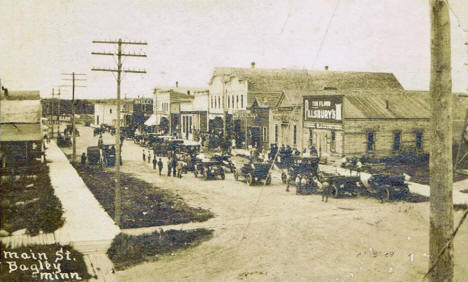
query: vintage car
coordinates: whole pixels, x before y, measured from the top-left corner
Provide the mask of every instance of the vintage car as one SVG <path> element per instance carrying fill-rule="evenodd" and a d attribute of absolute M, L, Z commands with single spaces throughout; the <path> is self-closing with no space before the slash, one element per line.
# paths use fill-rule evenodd
<path fill-rule="evenodd" d="M 231 157 L 230 155 L 226 155 L 214 154 L 211 158 L 211 160 L 220 162 L 223 166 L 227 168 L 231 173 L 233 173 L 235 169 L 235 165 L 233 163 L 230 159 Z"/>
<path fill-rule="evenodd" d="M 216 161 L 202 161 L 199 160 L 195 163 L 193 171 L 195 177 L 198 177 L 198 175 L 202 175 L 205 180 L 209 179 L 213 179 L 217 177 L 218 175 L 223 180 L 225 179 L 225 175 L 224 170 L 222 167 L 221 163 Z"/>
<path fill-rule="evenodd" d="M 235 180 L 239 180 L 242 178 L 247 181 L 248 184 L 251 185 L 258 183 L 264 180 L 265 185 L 271 184 L 271 175 L 270 171 L 271 166 L 269 163 L 259 162 L 249 162 L 244 164 L 241 168 L 234 170 L 234 176 Z"/>
<path fill-rule="evenodd" d="M 291 158 L 291 165 L 287 169 L 287 170 L 282 172 L 281 176 L 282 182 L 289 186 L 291 181 L 295 181 L 297 177 L 304 178 L 309 182 L 314 176 L 317 177 L 319 172 L 318 166 L 319 162 L 319 158 L 313 157 L 302 157 L 296 156 Z"/>
<path fill-rule="evenodd" d="M 68 134 L 66 135 L 59 134 L 57 137 L 57 145 L 60 147 L 69 147 L 73 144 L 72 143 L 70 136 Z"/>
<path fill-rule="evenodd" d="M 64 135 L 71 135 L 73 131 L 73 125 L 66 125 L 66 128 L 64 130 Z M 80 134 L 77 128 L 75 126 L 75 132 L 76 136 L 80 136 Z"/>
<path fill-rule="evenodd" d="M 178 148 L 184 143 L 184 140 L 180 139 L 173 139 L 173 137 L 167 136 L 163 136 L 159 137 L 157 142 L 154 143 L 152 148 L 153 148 L 154 153 L 158 156 L 167 156 L 169 152 L 177 152 Z"/>

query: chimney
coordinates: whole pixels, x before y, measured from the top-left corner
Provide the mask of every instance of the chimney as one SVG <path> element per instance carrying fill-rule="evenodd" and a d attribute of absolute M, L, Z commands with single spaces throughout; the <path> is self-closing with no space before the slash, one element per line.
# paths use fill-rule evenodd
<path fill-rule="evenodd" d="M 176 88 L 178 88 L 178 81 L 176 81 Z"/>
<path fill-rule="evenodd" d="M 329 70 L 329 66 L 325 66 L 324 68 L 327 72 Z"/>
<path fill-rule="evenodd" d="M 255 67 L 255 62 L 251 62 L 251 68 L 254 69 Z"/>

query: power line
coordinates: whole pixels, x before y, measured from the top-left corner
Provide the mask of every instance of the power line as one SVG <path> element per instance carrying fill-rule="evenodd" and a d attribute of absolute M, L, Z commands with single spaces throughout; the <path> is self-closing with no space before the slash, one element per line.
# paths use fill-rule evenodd
<path fill-rule="evenodd" d="M 329 29 L 331 25 L 332 21 L 335 16 L 337 10 L 340 3 L 340 0 L 337 0 L 335 7 L 327 25 L 324 36 L 323 37 L 320 43 L 319 48 L 316 55 L 312 66 L 314 68 L 318 58 L 320 54 L 324 43 L 328 34 Z"/>
<path fill-rule="evenodd" d="M 117 73 L 116 81 L 117 83 L 117 107 L 116 130 L 116 158 L 115 165 L 116 169 L 115 175 L 116 179 L 115 192 L 115 199 L 114 206 L 115 208 L 114 219 L 117 225 L 120 225 L 121 213 L 121 201 L 120 178 L 121 141 L 120 137 L 120 102 L 122 73 L 138 73 L 143 74 L 147 72 L 143 70 L 122 69 L 122 57 L 147 57 L 146 54 L 140 53 L 141 54 L 133 53 L 122 53 L 122 45 L 147 45 L 147 42 L 127 41 L 120 39 L 117 40 L 95 40 L 91 43 L 100 44 L 110 44 L 117 45 L 117 49 L 116 52 L 91 52 L 92 55 L 97 55 L 112 56 L 114 59 L 117 55 L 117 69 L 114 69 L 102 67 L 100 68 L 94 67 L 90 70 L 94 71 L 111 72 L 112 74 Z"/>

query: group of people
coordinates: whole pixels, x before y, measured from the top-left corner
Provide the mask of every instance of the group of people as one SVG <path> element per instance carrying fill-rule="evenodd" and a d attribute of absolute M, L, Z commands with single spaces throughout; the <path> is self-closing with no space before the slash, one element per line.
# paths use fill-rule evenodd
<path fill-rule="evenodd" d="M 182 178 L 183 166 L 183 162 L 177 158 L 177 155 L 172 151 L 168 152 L 167 165 L 167 176 L 171 176 L 175 177 Z M 159 175 L 162 176 L 162 172 L 164 167 L 163 162 L 161 157 L 157 161 L 157 157 L 153 152 L 153 156 L 151 153 L 151 150 L 143 149 L 142 154 L 142 158 L 144 162 L 152 163 L 153 168 L 154 170 L 158 169 Z"/>

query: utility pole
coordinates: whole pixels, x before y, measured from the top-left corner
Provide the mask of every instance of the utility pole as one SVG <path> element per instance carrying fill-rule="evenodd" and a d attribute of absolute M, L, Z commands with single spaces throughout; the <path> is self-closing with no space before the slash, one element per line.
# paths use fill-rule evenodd
<path fill-rule="evenodd" d="M 429 276 L 431 281 L 452 281 L 454 264 L 453 255 L 453 244 L 451 240 L 453 229 L 453 205 L 452 190 L 453 182 L 452 147 L 452 102 L 450 26 L 449 10 L 448 3 L 444 0 L 430 0 L 431 35 L 431 69 L 430 84 L 431 106 L 431 120 L 430 124 L 431 132 L 430 165 L 430 223 L 429 246 L 430 255 L 429 266 Z M 448 248 L 444 248 L 448 244 Z"/>
<path fill-rule="evenodd" d="M 49 106 L 50 112 L 50 117 L 49 124 L 51 127 L 51 138 L 54 138 L 54 123 L 53 119 L 54 113 L 54 98 L 55 94 L 54 92 L 54 88 L 52 88 L 52 94 L 51 92 L 52 97 L 50 107 Z"/>
<path fill-rule="evenodd" d="M 75 81 L 86 81 L 86 79 L 75 79 L 75 75 L 83 76 L 87 74 L 78 74 L 74 72 L 70 73 L 62 73 L 62 75 L 71 75 L 73 79 L 61 79 L 63 80 L 72 81 L 72 114 L 71 118 L 72 124 L 72 162 L 74 163 L 76 160 L 76 140 L 75 115 L 75 87 L 87 87 L 85 86 L 75 85 Z"/>
<path fill-rule="evenodd" d="M 57 135 L 59 135 L 60 131 L 60 107 L 61 99 L 60 101 L 61 97 L 60 99 L 61 94 L 61 90 L 59 87 L 58 91 L 59 90 L 57 94 L 58 98 L 58 105 L 57 122 Z"/>
<path fill-rule="evenodd" d="M 143 70 L 138 70 L 122 69 L 122 57 L 128 56 L 129 57 L 147 57 L 146 54 L 126 53 L 122 53 L 122 45 L 147 45 L 147 42 L 139 42 L 123 41 L 121 38 L 116 41 L 92 41 L 92 43 L 99 44 L 110 44 L 117 45 L 117 53 L 103 52 L 92 52 L 91 55 L 100 55 L 117 56 L 117 69 L 101 68 L 92 68 L 92 71 L 117 72 L 117 79 L 116 77 L 117 84 L 117 109 L 116 132 L 116 155 L 115 168 L 116 166 L 115 175 L 116 179 L 115 192 L 115 204 L 114 202 L 115 210 L 114 219 L 117 225 L 120 225 L 121 213 L 121 200 L 120 177 L 120 160 L 121 156 L 120 133 L 120 114 L 121 76 L 122 72 L 125 73 L 138 73 L 143 74 L 147 72 Z"/>

